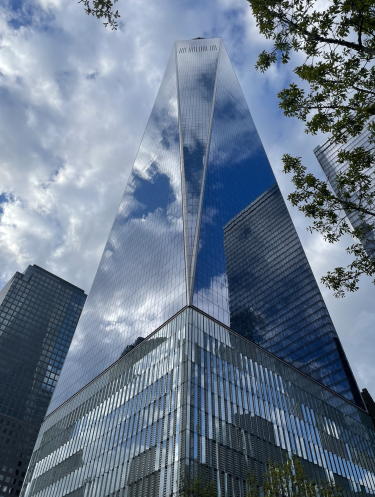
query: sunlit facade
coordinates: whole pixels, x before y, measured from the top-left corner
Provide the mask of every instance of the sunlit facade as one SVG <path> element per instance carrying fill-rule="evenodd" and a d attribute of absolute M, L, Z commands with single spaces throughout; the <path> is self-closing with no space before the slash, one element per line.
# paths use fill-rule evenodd
<path fill-rule="evenodd" d="M 293 452 L 303 459 L 309 478 L 333 477 L 346 492 L 375 492 L 374 467 L 375 434 L 341 345 L 285 205 L 238 82 L 221 39 L 198 39 L 175 44 L 96 276 L 46 418 L 39 435 L 22 494 L 28 497 L 149 496 L 164 497 L 177 496 L 182 481 L 199 475 L 204 481 L 213 480 L 220 496 L 245 497 L 247 470 L 254 470 L 259 478 L 269 458 L 280 462 Z"/>

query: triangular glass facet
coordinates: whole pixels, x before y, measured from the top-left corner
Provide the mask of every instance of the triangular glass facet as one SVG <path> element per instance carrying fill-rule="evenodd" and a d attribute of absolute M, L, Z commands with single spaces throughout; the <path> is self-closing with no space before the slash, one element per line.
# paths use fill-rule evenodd
<path fill-rule="evenodd" d="M 219 53 L 220 39 L 216 43 L 210 39 L 206 44 L 201 40 L 197 41 L 181 42 L 176 43 L 179 99 L 180 125 L 180 135 L 182 155 L 182 170 L 185 199 L 185 244 L 188 286 L 188 293 L 191 286 L 192 270 L 194 263 L 193 249 L 199 233 L 202 185 L 204 178 L 204 171 L 207 154 L 207 147 L 213 107 L 214 93 Z"/>
<path fill-rule="evenodd" d="M 224 226 L 236 215 L 276 181 L 261 142 L 239 83 L 223 43 L 220 45 L 220 58 L 217 77 L 214 108 L 213 112 L 210 137 L 210 145 L 207 162 L 200 234 L 198 245 L 198 253 L 195 272 L 193 304 L 227 325 L 230 325 L 228 285 L 226 270 L 226 259 L 224 247 Z"/>
<path fill-rule="evenodd" d="M 50 411 L 65 401 L 78 390 L 94 378 L 135 345 L 186 305 L 186 292 L 181 175 L 175 50 L 173 50 L 137 154 L 135 162 L 106 245 L 90 293 L 83 311 L 68 355 L 50 406 Z"/>

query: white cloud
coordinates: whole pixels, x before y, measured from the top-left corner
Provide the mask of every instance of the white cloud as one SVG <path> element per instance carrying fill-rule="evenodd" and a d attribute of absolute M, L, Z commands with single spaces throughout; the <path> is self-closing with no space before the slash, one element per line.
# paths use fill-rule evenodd
<path fill-rule="evenodd" d="M 0 278 L 4 284 L 16 270 L 23 271 L 28 264 L 38 264 L 88 291 L 90 287 L 132 165 L 174 41 L 202 36 L 219 36 L 223 37 L 251 110 L 255 122 L 284 195 L 291 190 L 290 179 L 282 174 L 281 155 L 286 152 L 302 156 L 306 165 L 321 174 L 312 149 L 323 140 L 305 135 L 300 123 L 284 117 L 279 109 L 276 95 L 292 78 L 291 66 L 275 67 L 265 75 L 253 70 L 257 55 L 266 42 L 258 33 L 246 1 L 210 0 L 204 3 L 168 0 L 125 2 L 120 0 L 118 5 L 121 15 L 120 29 L 116 32 L 104 28 L 99 20 L 84 15 L 83 4 L 62 0 L 20 0 L 0 6 L 0 192 L 8 196 L 8 202 L 2 204 L 3 212 L 0 225 Z M 372 385 L 375 374 L 372 362 L 373 341 L 371 332 L 374 328 L 373 285 L 365 281 L 361 291 L 338 302 L 323 288 L 325 298 L 360 385 L 365 386 L 375 395 Z M 328 269 L 347 259 L 341 248 L 326 245 L 318 235 L 311 236 L 306 231 L 307 222 L 296 209 L 289 208 L 317 279 Z"/>

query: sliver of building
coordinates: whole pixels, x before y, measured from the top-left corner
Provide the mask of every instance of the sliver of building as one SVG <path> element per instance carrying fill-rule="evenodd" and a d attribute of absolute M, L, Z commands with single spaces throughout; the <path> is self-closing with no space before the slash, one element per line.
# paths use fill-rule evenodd
<path fill-rule="evenodd" d="M 359 135 L 348 139 L 347 143 L 340 146 L 331 140 L 328 141 L 314 149 L 314 153 L 333 191 L 337 194 L 338 190 L 336 180 L 337 174 L 341 172 L 346 173 L 348 166 L 346 163 L 342 164 L 338 162 L 338 154 L 339 150 L 351 151 L 356 148 L 361 147 L 369 151 L 375 149 L 375 144 L 370 142 L 370 131 L 366 129 Z M 358 211 L 353 210 L 350 212 L 346 211 L 347 216 L 353 228 L 362 228 L 364 223 L 369 223 L 373 226 L 373 221 L 372 216 L 368 214 L 360 215 Z M 375 235 L 374 231 L 370 229 L 366 234 L 365 238 L 361 241 L 369 257 L 374 259 L 375 255 Z M 375 165 L 367 171 L 370 179 L 372 175 L 372 186 L 370 191 L 375 191 Z M 362 207 L 371 209 L 371 206 L 362 201 Z M 353 194 L 352 198 L 355 204 L 358 201 Z"/>
<path fill-rule="evenodd" d="M 221 39 L 198 39 L 175 44 L 127 185 L 66 362 L 36 444 L 22 493 L 26 497 L 150 496 L 155 497 L 177 496 L 184 479 L 200 477 L 205 481 L 214 481 L 219 496 L 245 497 L 247 470 L 254 470 L 260 479 L 269 459 L 280 462 L 292 453 L 301 458 L 309 478 L 334 478 L 346 495 L 375 493 L 375 431 L 348 362 L 286 208 L 223 43 Z"/>

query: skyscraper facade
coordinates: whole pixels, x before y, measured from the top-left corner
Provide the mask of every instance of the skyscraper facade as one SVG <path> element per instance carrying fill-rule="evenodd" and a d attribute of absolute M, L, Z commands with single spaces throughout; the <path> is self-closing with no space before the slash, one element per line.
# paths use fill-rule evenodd
<path fill-rule="evenodd" d="M 275 354 L 305 373 L 361 405 L 362 401 L 348 362 L 296 232 L 277 184 L 276 183 L 224 226 L 224 243 L 226 258 L 226 272 L 228 280 L 229 305 L 232 329 Z"/>
<path fill-rule="evenodd" d="M 17 272 L 0 292 L 0 495 L 11 494 L 19 495 L 23 479 L 36 439 L 40 427 L 45 415 L 87 295 L 82 290 L 35 265 L 28 267 L 23 274 Z"/>
<path fill-rule="evenodd" d="M 175 44 L 85 308 L 38 439 L 22 492 L 26 497 L 140 496 L 177 497 L 182 481 L 198 476 L 215 482 L 219 496 L 245 497 L 247 469 L 261 475 L 269 458 L 281 462 L 287 454 L 296 453 L 304 462 L 309 478 L 333 477 L 347 492 L 375 492 L 374 463 L 375 433 L 337 335 L 291 221 L 224 46 L 220 39 L 198 39 Z"/>
<path fill-rule="evenodd" d="M 370 139 L 370 131 L 366 128 L 361 134 L 355 137 L 351 137 L 346 144 L 340 146 L 330 140 L 322 145 L 315 148 L 314 152 L 317 159 L 324 172 L 328 182 L 335 193 L 338 193 L 336 178 L 338 173 L 347 171 L 347 164 L 338 163 L 338 153 L 340 150 L 351 151 L 356 148 L 361 147 L 369 151 L 374 149 L 374 144 Z M 369 214 L 360 215 L 358 211 L 346 211 L 348 219 L 354 228 L 362 228 L 363 224 L 371 222 L 371 226 L 374 224 Z M 375 232 L 370 228 L 362 242 L 368 256 L 372 258 L 375 257 Z M 371 191 L 375 191 L 375 166 L 373 166 L 367 171 L 373 182 Z M 362 201 L 362 207 L 369 207 L 371 211 L 371 206 L 366 204 Z M 358 201 L 353 194 L 353 196 L 354 203 Z"/>
<path fill-rule="evenodd" d="M 236 257 L 247 269 L 231 281 L 233 288 L 229 288 L 223 228 L 244 209 L 277 184 L 225 48 L 220 39 L 177 43 L 171 55 L 128 182 L 75 336 L 56 391 L 49 408 L 50 413 L 117 360 L 123 351 L 140 337 L 144 338 L 185 306 L 192 305 L 240 333 L 237 312 L 250 312 L 269 322 L 262 332 L 252 334 L 252 339 L 298 367 L 347 398 L 361 404 L 360 394 L 346 360 L 336 332 L 280 194 L 281 213 L 274 212 L 263 220 L 265 229 L 279 217 L 283 220 L 283 239 L 276 252 L 279 278 L 283 277 L 284 287 L 281 291 L 263 291 L 261 303 L 256 296 L 243 298 L 240 309 L 230 302 L 230 293 L 238 299 L 241 289 L 257 288 L 250 276 L 251 271 L 274 271 L 271 253 L 276 242 L 272 234 L 265 244 L 264 261 L 268 260 L 268 265 L 256 267 L 248 257 L 249 247 L 246 241 L 236 248 Z M 284 271 L 285 250 L 290 240 L 294 248 L 289 247 L 290 271 Z M 270 323 L 269 314 L 282 308 L 284 317 Z M 289 284 L 289 301 L 285 300 L 284 290 Z M 253 239 L 249 244 L 260 245 L 262 240 Z"/>

